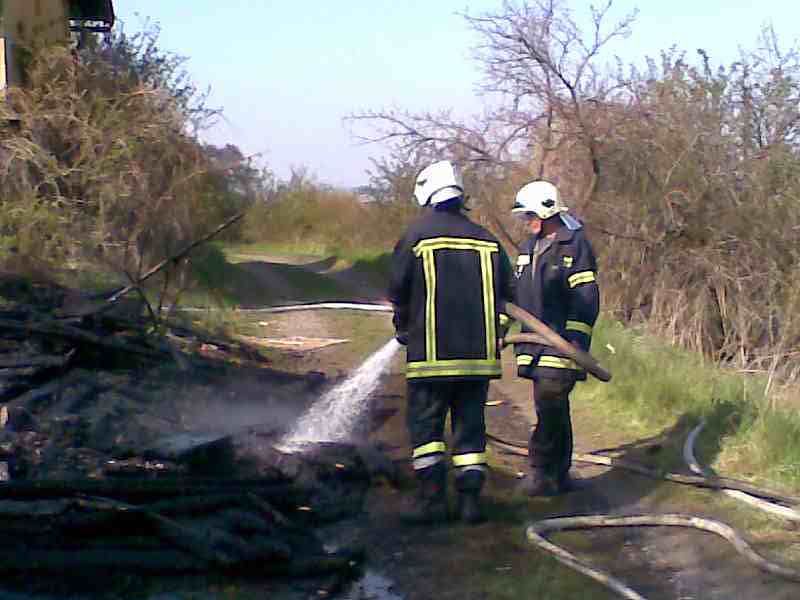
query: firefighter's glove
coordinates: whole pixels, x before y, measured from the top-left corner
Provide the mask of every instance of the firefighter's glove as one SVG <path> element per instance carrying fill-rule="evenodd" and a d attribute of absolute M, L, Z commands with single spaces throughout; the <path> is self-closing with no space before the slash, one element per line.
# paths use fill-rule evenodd
<path fill-rule="evenodd" d="M 408 343 L 408 332 L 406 331 L 397 331 L 395 335 L 395 338 L 399 344 L 406 346 Z"/>
<path fill-rule="evenodd" d="M 512 345 L 505 343 L 505 338 L 510 328 L 511 323 L 512 322 L 508 321 L 504 324 L 502 323 L 498 326 L 497 335 L 498 348 L 501 352 L 507 345 Z"/>

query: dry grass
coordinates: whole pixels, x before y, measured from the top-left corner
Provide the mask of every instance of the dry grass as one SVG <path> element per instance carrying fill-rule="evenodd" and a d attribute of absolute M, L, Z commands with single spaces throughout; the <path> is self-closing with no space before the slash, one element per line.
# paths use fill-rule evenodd
<path fill-rule="evenodd" d="M 407 223 L 418 213 L 410 203 L 404 204 L 360 203 L 354 193 L 325 190 L 315 185 L 307 184 L 294 189 L 285 190 L 269 203 L 254 208 L 248 215 L 244 230 L 244 238 L 251 243 L 268 243 L 273 247 L 277 245 L 308 253 L 345 255 L 351 257 L 356 257 L 389 251 L 402 233 Z"/>
<path fill-rule="evenodd" d="M 36 51 L 26 73 L 28 84 L 23 88 L 12 88 L 0 111 L 12 111 L 19 117 L 19 127 L 0 126 L 0 261 L 7 270 L 30 273 L 34 267 L 55 276 L 71 266 L 114 274 L 118 284 L 136 280 L 144 271 L 211 229 L 242 207 L 243 199 L 225 172 L 253 175 L 230 158 L 231 151 L 225 156 L 227 172 L 218 168 L 223 152 L 203 145 L 192 131 L 201 108 L 191 106 L 191 90 L 171 80 L 178 63 L 158 50 L 152 39 L 132 40 L 121 35 L 106 46 L 86 49 L 78 62 L 65 47 Z M 170 264 L 145 290 L 151 303 L 174 303 L 182 290 L 192 283 L 192 265 L 185 260 Z M 238 190 L 245 186 L 237 179 Z"/>

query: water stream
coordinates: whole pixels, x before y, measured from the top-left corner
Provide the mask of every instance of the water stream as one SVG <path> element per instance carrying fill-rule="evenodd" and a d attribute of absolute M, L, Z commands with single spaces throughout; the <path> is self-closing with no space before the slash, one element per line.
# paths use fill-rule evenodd
<path fill-rule="evenodd" d="M 362 365 L 341 383 L 330 390 L 314 403 L 277 445 L 278 449 L 299 450 L 305 444 L 317 442 L 334 442 L 348 440 L 355 428 L 369 409 L 369 400 L 372 393 L 378 388 L 382 374 L 386 371 L 392 359 L 402 346 L 393 337 L 384 346 L 368 357 Z M 379 573 L 368 570 L 344 592 L 343 600 L 403 600 L 394 590 L 393 582 Z"/>
<path fill-rule="evenodd" d="M 381 374 L 388 368 L 391 360 L 402 346 L 392 337 L 384 346 L 367 358 L 365 362 L 343 382 L 330 390 L 314 403 L 279 443 L 278 448 L 295 448 L 305 443 L 346 441 L 369 407 L 368 398 L 379 386 Z"/>

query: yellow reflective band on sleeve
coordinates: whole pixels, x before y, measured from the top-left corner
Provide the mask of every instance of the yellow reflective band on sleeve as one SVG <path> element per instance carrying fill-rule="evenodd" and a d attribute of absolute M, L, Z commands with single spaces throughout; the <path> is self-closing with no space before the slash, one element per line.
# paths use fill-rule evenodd
<path fill-rule="evenodd" d="M 580 321 L 568 320 L 566 323 L 566 330 L 578 331 L 587 335 L 588 336 L 592 335 L 593 330 L 592 326 Z"/>
<path fill-rule="evenodd" d="M 491 256 L 491 251 L 484 248 L 479 251 L 481 266 L 483 301 L 485 327 L 486 359 L 491 359 L 496 356 L 497 348 L 496 319 L 493 277 L 493 266 Z"/>
<path fill-rule="evenodd" d="M 596 281 L 595 274 L 593 271 L 582 271 L 584 272 L 579 272 L 572 275 L 568 278 L 568 283 L 571 289 L 581 284 L 588 283 Z"/>
<path fill-rule="evenodd" d="M 460 360 L 448 360 L 411 362 L 406 364 L 406 375 L 407 379 L 430 377 L 449 377 L 466 376 L 489 377 L 501 375 L 502 369 L 500 361 L 496 359 L 487 360 L 481 359 L 464 359 Z"/>
<path fill-rule="evenodd" d="M 417 458 L 431 454 L 438 453 L 444 453 L 446 450 L 446 446 L 444 442 L 440 441 L 434 441 L 418 447 L 413 450 L 412 458 L 416 459 Z"/>
<path fill-rule="evenodd" d="M 578 368 L 575 362 L 570 359 L 552 356 L 542 355 L 544 356 L 540 356 L 536 366 L 539 367 L 544 367 L 564 369 L 570 369 L 577 370 Z"/>
<path fill-rule="evenodd" d="M 522 354 L 517 356 L 517 366 L 527 366 L 532 364 L 533 360 L 533 356 L 529 355 Z"/>
<path fill-rule="evenodd" d="M 505 314 L 501 313 L 499 316 L 499 321 L 501 325 L 505 327 L 509 324 L 511 320 L 509 316 Z"/>
<path fill-rule="evenodd" d="M 487 460 L 486 454 L 484 451 L 479 453 L 471 453 L 455 455 L 452 458 L 453 467 L 461 467 L 486 464 Z"/>
<path fill-rule="evenodd" d="M 568 268 L 572 267 L 573 261 L 573 257 L 569 256 L 563 256 L 563 263 L 564 267 Z"/>
<path fill-rule="evenodd" d="M 462 250 L 473 250 L 477 251 L 484 250 L 491 252 L 496 252 L 500 250 L 496 242 L 467 238 L 440 237 L 425 239 L 420 241 L 415 245 L 413 250 L 416 256 L 420 256 L 423 252 L 443 249 Z"/>
<path fill-rule="evenodd" d="M 437 352 L 436 343 L 436 281 L 435 258 L 432 250 L 427 250 L 422 253 L 424 274 L 425 275 L 426 289 L 425 327 L 426 337 L 426 359 L 430 361 L 435 361 Z"/>

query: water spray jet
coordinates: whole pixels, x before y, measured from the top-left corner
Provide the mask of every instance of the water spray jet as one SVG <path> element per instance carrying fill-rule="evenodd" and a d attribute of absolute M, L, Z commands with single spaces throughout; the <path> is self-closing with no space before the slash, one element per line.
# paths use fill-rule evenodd
<path fill-rule="evenodd" d="M 307 411 L 275 448 L 285 451 L 299 451 L 305 445 L 323 442 L 340 442 L 348 440 L 353 430 L 369 406 L 367 400 L 379 384 L 380 376 L 386 369 L 395 353 L 401 348 L 400 344 L 393 338 L 371 356 L 346 380 L 328 392 Z M 522 342 L 542 343 L 559 349 L 601 381 L 610 381 L 611 375 L 588 353 L 580 350 L 568 342 L 528 312 L 509 302 L 504 302 L 500 309 L 529 327 L 536 333 L 509 335 L 503 341 L 503 345 Z M 307 310 L 315 305 L 299 305 L 291 307 L 281 307 L 282 310 Z M 378 310 L 390 312 L 392 308 L 385 305 L 363 305 Z M 352 308 L 352 304 L 342 303 L 337 308 Z"/>
<path fill-rule="evenodd" d="M 380 378 L 401 346 L 393 337 L 377 351 L 367 358 L 363 364 L 344 381 L 324 394 L 298 421 L 285 437 L 276 445 L 277 449 L 294 453 L 309 444 L 324 442 L 340 442 L 348 440 L 356 426 L 361 420 L 369 405 L 367 401 L 380 384 Z"/>

